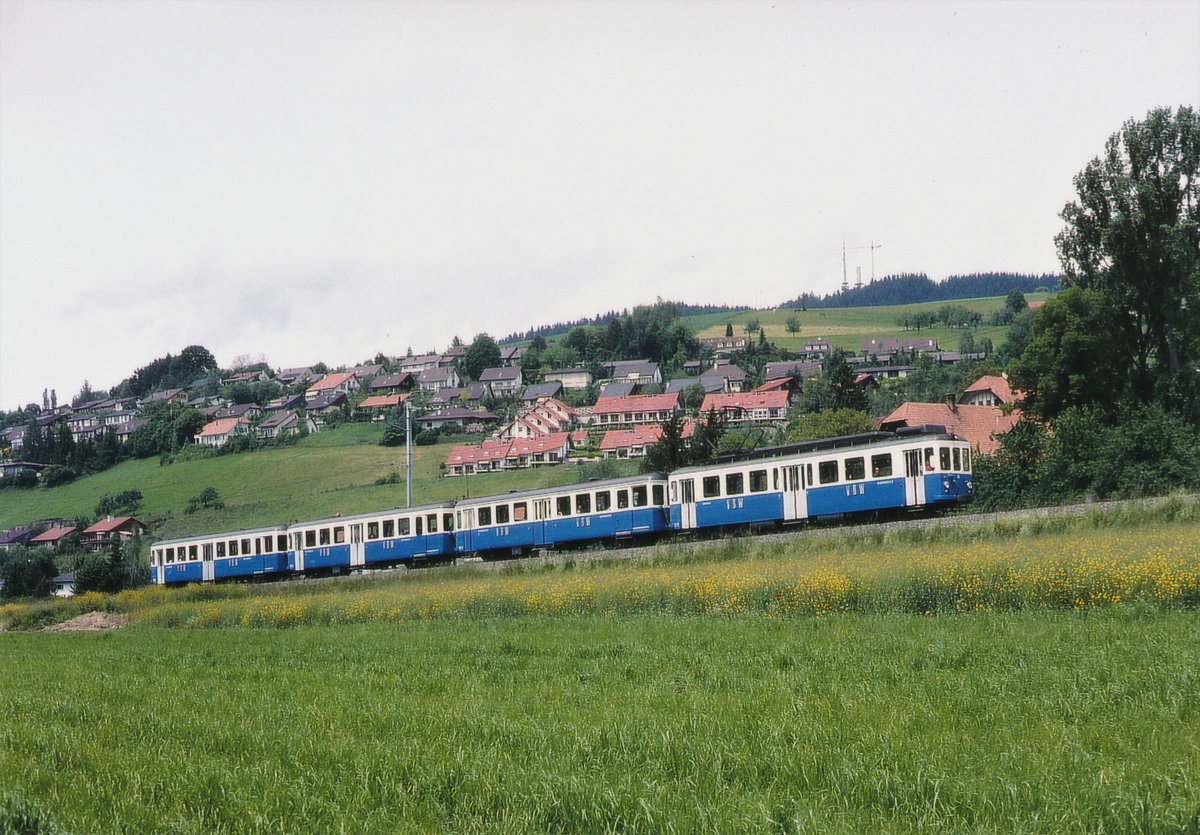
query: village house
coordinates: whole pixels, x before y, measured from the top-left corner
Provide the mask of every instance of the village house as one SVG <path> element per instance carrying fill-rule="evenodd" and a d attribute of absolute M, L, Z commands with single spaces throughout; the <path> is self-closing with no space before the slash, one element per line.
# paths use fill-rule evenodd
<path fill-rule="evenodd" d="M 486 411 L 469 409 L 458 407 L 452 407 L 433 412 L 415 419 L 414 422 L 423 429 L 440 429 L 458 428 L 470 432 L 476 432 L 483 431 L 485 424 L 493 424 L 499 421 L 499 417 Z"/>
<path fill-rule="evenodd" d="M 653 384 L 662 385 L 663 379 L 658 363 L 642 360 L 637 361 L 625 361 L 605 363 L 604 367 L 612 380 L 633 382 L 643 386 Z"/>
<path fill-rule="evenodd" d="M 789 398 L 786 390 L 732 394 L 715 394 L 706 396 L 700 412 L 719 412 L 724 414 L 727 421 L 732 424 L 755 423 L 785 423 L 788 417 Z"/>
<path fill-rule="evenodd" d="M 601 399 L 593 408 L 593 422 L 599 426 L 636 425 L 661 423 L 670 418 L 678 408 L 679 394 L 660 394 L 658 395 L 637 395 Z"/>
<path fill-rule="evenodd" d="M 418 386 L 422 391 L 433 392 L 443 389 L 460 387 L 462 382 L 461 378 L 456 368 L 452 366 L 436 366 L 421 371 L 418 376 Z"/>
<path fill-rule="evenodd" d="M 219 447 L 224 445 L 234 438 L 248 435 L 251 430 L 250 422 L 242 418 L 221 418 L 206 424 L 194 438 L 195 443 L 205 446 Z"/>
<path fill-rule="evenodd" d="M 496 432 L 496 437 L 500 439 L 544 437 L 561 432 L 566 431 L 578 421 L 578 412 L 560 401 L 553 399 L 545 399 L 522 409 L 514 420 Z"/>
<path fill-rule="evenodd" d="M 482 409 L 484 400 L 488 397 L 489 392 L 486 384 L 475 382 L 459 388 L 446 388 L 434 392 L 428 397 L 427 405 L 432 409 L 436 409 L 452 407 L 464 407 L 472 409 Z"/>
<path fill-rule="evenodd" d="M 55 526 L 31 539 L 29 543 L 31 547 L 44 547 L 52 551 L 57 550 L 63 543 L 66 537 L 77 530 L 76 526 Z"/>
<path fill-rule="evenodd" d="M 261 418 L 263 413 L 261 408 L 256 403 L 250 403 L 246 404 L 237 404 L 220 407 L 213 416 L 218 419 L 227 418 L 243 418 L 251 422 L 255 421 Z"/>
<path fill-rule="evenodd" d="M 600 450 L 605 458 L 639 458 L 645 456 L 647 448 L 655 443 L 662 437 L 662 425 L 652 425 L 627 429 L 613 429 L 606 432 L 600 444 Z M 689 421 L 688 430 L 685 436 L 690 436 L 692 426 Z"/>
<path fill-rule="evenodd" d="M 788 378 L 798 381 L 819 377 L 823 369 L 822 363 L 818 361 L 804 361 L 791 360 L 769 363 L 764 367 L 764 380 L 770 381 Z"/>
<path fill-rule="evenodd" d="M 444 476 L 459 476 L 494 471 L 556 465 L 565 461 L 571 451 L 571 437 L 569 433 L 557 433 L 549 436 L 534 438 L 513 438 L 502 440 L 491 439 L 475 446 L 455 446 L 445 463 Z"/>
<path fill-rule="evenodd" d="M 494 397 L 503 397 L 516 395 L 519 391 L 523 384 L 522 370 L 519 366 L 484 369 L 480 374 L 479 382 L 487 386 Z"/>
<path fill-rule="evenodd" d="M 82 533 L 82 544 L 93 550 L 100 550 L 115 542 L 125 543 L 137 536 L 141 536 L 146 530 L 147 525 L 132 517 L 115 517 L 111 516 L 85 529 Z"/>
<path fill-rule="evenodd" d="M 377 375 L 368 386 L 369 392 L 373 395 L 386 395 L 406 393 L 412 391 L 416 384 L 416 380 L 413 374 L 409 372 Z"/>
<path fill-rule="evenodd" d="M 290 386 L 300 384 L 306 382 L 313 377 L 313 375 L 310 367 L 299 367 L 281 370 L 276 376 L 276 381 L 285 386 Z"/>
<path fill-rule="evenodd" d="M 305 428 L 309 433 L 316 433 L 320 428 L 314 418 L 305 412 L 298 410 L 283 410 L 274 412 L 257 426 L 257 437 L 262 440 L 267 440 L 299 433 Z"/>
<path fill-rule="evenodd" d="M 739 393 L 743 391 L 747 375 L 744 370 L 726 360 L 718 360 L 711 369 L 701 375 L 701 378 L 719 379 L 723 381 L 723 392 L 728 393 Z"/>
<path fill-rule="evenodd" d="M 417 375 L 426 370 L 439 367 L 441 356 L 435 353 L 430 353 L 417 356 L 411 356 L 400 358 L 396 364 L 397 371 L 404 373 L 410 373 Z"/>
<path fill-rule="evenodd" d="M 353 371 L 348 372 L 335 372 L 326 375 L 309 387 L 306 391 L 306 397 L 311 398 L 327 393 L 337 392 L 348 395 L 358 391 L 361 387 L 361 383 Z"/>
<path fill-rule="evenodd" d="M 1000 376 L 984 376 L 971 385 L 967 387 L 957 401 L 959 405 L 1003 406 L 1016 404 L 1020 396 L 1013 392 L 1007 380 Z"/>
<path fill-rule="evenodd" d="M 355 412 L 371 415 L 373 420 L 380 421 L 384 419 L 386 411 L 398 407 L 409 395 L 394 394 L 390 395 L 374 395 L 366 398 L 355 406 Z"/>
<path fill-rule="evenodd" d="M 749 346 L 749 336 L 720 336 L 718 337 L 705 337 L 698 339 L 700 346 L 708 349 L 719 355 L 732 353 L 746 350 Z"/>
<path fill-rule="evenodd" d="M 877 428 L 886 431 L 894 431 L 902 427 L 928 425 L 941 425 L 949 432 L 968 442 L 977 454 L 992 455 L 999 449 L 998 437 L 1010 431 L 1020 419 L 1020 411 L 1014 410 L 1006 416 L 999 407 L 980 405 L 958 405 L 951 396 L 946 403 L 904 403 L 890 414 L 876 422 Z"/>
<path fill-rule="evenodd" d="M 560 382 L 565 389 L 572 390 L 583 390 L 592 384 L 593 380 L 592 374 L 585 368 L 568 368 L 566 369 L 557 369 L 543 372 L 541 376 L 545 382 Z"/>
<path fill-rule="evenodd" d="M 556 399 L 561 398 L 564 388 L 563 383 L 555 381 L 556 382 L 539 383 L 527 386 L 521 393 L 520 400 L 523 405 L 540 400 L 552 398 Z"/>
<path fill-rule="evenodd" d="M 342 410 L 348 403 L 347 394 L 340 392 L 334 391 L 322 394 L 306 399 L 305 409 L 308 414 L 314 416 L 322 416 L 334 414 Z"/>

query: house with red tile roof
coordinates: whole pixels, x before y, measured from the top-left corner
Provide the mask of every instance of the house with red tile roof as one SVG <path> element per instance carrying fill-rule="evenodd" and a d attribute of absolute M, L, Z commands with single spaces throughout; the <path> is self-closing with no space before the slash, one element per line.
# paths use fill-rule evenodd
<path fill-rule="evenodd" d="M 633 395 L 600 399 L 593 408 L 593 423 L 602 426 L 633 425 L 663 423 L 678 409 L 679 394 L 675 393 L 652 395 Z"/>
<path fill-rule="evenodd" d="M 374 419 L 382 420 L 387 410 L 398 406 L 409 396 L 405 394 L 391 394 L 389 395 L 375 395 L 367 397 L 355 407 L 356 411 L 366 414 L 372 414 Z"/>
<path fill-rule="evenodd" d="M 1018 409 L 1005 415 L 999 407 L 978 405 L 960 405 L 956 403 L 910 403 L 903 404 L 889 415 L 877 421 L 876 427 L 890 432 L 903 427 L 929 424 L 945 426 L 946 431 L 968 441 L 977 454 L 992 455 L 999 447 L 998 437 L 1010 431 L 1022 416 Z"/>
<path fill-rule="evenodd" d="M 571 438 L 569 433 L 558 433 L 540 438 L 516 438 L 504 440 L 488 440 L 479 445 L 456 446 L 446 460 L 444 475 L 455 476 L 494 471 L 556 465 L 566 460 L 571 448 Z"/>
<path fill-rule="evenodd" d="M 224 418 L 213 421 L 205 425 L 199 434 L 194 437 L 196 443 L 205 446 L 217 447 L 222 446 L 235 437 L 243 436 L 250 433 L 250 422 L 242 418 Z"/>
<path fill-rule="evenodd" d="M 600 444 L 600 450 L 605 458 L 636 458 L 645 456 L 647 448 L 657 442 L 661 437 L 663 428 L 660 424 L 626 429 L 613 429 L 606 432 Z M 692 419 L 687 419 L 684 424 L 681 437 L 688 438 L 693 434 L 696 422 Z"/>
<path fill-rule="evenodd" d="M 984 376 L 971 385 L 967 387 L 957 401 L 959 405 L 977 405 L 992 406 L 1011 405 L 1016 403 L 1020 396 L 1012 391 L 1007 380 L 1001 376 Z"/>
<path fill-rule="evenodd" d="M 31 547 L 45 547 L 53 551 L 61 546 L 65 537 L 77 530 L 76 526 L 56 526 L 31 539 L 29 543 Z"/>
<path fill-rule="evenodd" d="M 789 396 L 787 390 L 772 390 L 774 391 L 740 393 L 736 394 L 711 394 L 706 396 L 701 408 L 701 413 L 715 411 L 724 413 L 726 420 L 733 424 L 760 422 L 782 423 L 788 419 Z"/>
<path fill-rule="evenodd" d="M 95 549 L 106 547 L 115 541 L 125 542 L 144 533 L 147 526 L 135 518 L 131 517 L 109 517 L 85 529 L 82 533 L 82 541 L 85 546 Z"/>
<path fill-rule="evenodd" d="M 321 394 L 336 392 L 348 395 L 358 390 L 362 386 L 357 376 L 353 371 L 329 373 L 324 376 L 306 390 L 306 397 L 314 397 Z"/>

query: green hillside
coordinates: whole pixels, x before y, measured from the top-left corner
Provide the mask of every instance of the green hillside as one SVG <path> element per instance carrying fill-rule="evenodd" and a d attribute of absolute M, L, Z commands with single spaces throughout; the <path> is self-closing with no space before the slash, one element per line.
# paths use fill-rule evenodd
<path fill-rule="evenodd" d="M 404 448 L 380 447 L 381 425 L 352 424 L 310 436 L 293 447 L 190 460 L 184 455 L 173 464 L 161 465 L 157 459 L 135 460 L 58 488 L 0 492 L 0 529 L 53 517 L 92 516 L 102 495 L 137 488 L 145 495 L 138 516 L 149 524 L 156 539 L 370 511 L 405 504 Z M 756 319 L 780 348 L 798 351 L 806 340 L 819 337 L 856 354 L 864 337 L 913 337 L 917 332 L 903 330 L 895 323 L 904 314 L 940 308 L 941 302 L 905 306 L 794 311 L 785 309 L 699 315 L 687 320 L 700 336 L 723 335 L 729 322 L 740 335 L 746 322 Z M 439 466 L 450 451 L 449 443 L 414 448 L 413 504 L 573 482 L 586 475 L 576 466 L 450 479 L 439 478 Z M 209 486 L 217 489 L 226 508 L 184 514 L 188 501 Z M 923 329 L 920 335 L 937 337 L 943 349 L 955 349 L 961 332 L 939 327 Z M 958 301 L 986 316 L 1004 306 L 1003 297 Z M 988 336 L 998 346 L 1005 338 L 1006 327 L 980 327 L 974 330 L 977 340 Z M 796 336 L 788 334 L 784 323 L 793 314 L 799 317 L 802 331 Z M 398 472 L 400 484 L 376 485 L 376 480 Z"/>

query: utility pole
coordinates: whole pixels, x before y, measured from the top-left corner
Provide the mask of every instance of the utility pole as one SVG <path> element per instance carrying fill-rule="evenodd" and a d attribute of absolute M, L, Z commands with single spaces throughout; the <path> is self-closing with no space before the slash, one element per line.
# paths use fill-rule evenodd
<path fill-rule="evenodd" d="M 412 507 L 412 423 L 411 402 L 406 399 L 405 404 L 406 430 L 406 473 L 407 501 L 406 507 Z"/>

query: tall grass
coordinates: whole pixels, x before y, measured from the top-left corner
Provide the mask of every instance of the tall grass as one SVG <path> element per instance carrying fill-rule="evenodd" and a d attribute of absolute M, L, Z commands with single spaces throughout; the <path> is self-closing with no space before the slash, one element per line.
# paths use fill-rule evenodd
<path fill-rule="evenodd" d="M 782 621 L 649 616 L 519 617 L 271 630 L 216 629 L 202 632 L 137 628 L 99 635 L 4 635 L 1 657 L 0 791 L 25 814 L 75 832 L 615 832 L 988 831 L 1061 832 L 1194 831 L 1200 812 L 1200 631 L 1192 613 L 1083 612 L 981 613 L 955 618 L 863 615 Z"/>

